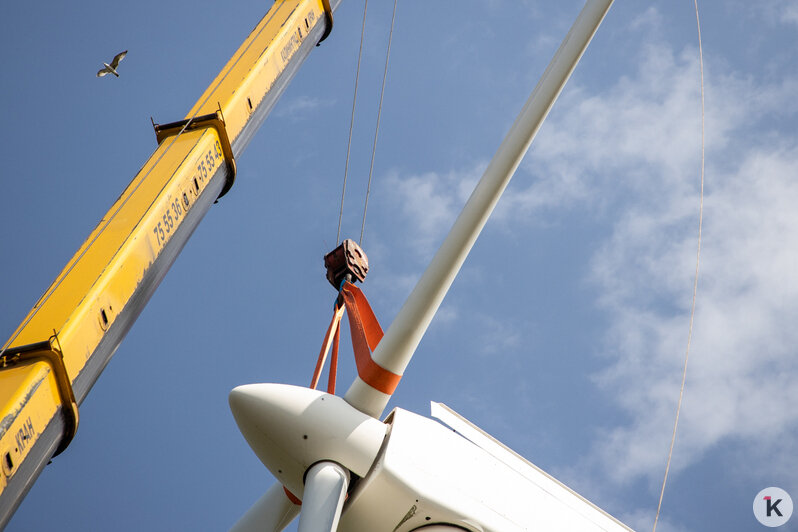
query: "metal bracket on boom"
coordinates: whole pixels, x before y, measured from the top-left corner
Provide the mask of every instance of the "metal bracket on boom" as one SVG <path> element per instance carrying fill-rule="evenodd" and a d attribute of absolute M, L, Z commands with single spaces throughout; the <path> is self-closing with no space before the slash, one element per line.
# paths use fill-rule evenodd
<path fill-rule="evenodd" d="M 10 348 L 0 357 L 0 368 L 16 366 L 23 363 L 41 361 L 49 364 L 55 378 L 65 420 L 63 436 L 53 456 L 57 456 L 66 449 L 74 437 L 77 431 L 79 420 L 78 406 L 76 402 L 71 382 L 65 366 L 62 352 L 58 343 L 58 336 L 54 334 L 49 340 L 23 346 Z"/>
<path fill-rule="evenodd" d="M 326 39 L 332 31 L 333 23 L 333 12 L 329 0 L 321 0 L 327 22 L 324 32 L 316 46 L 320 46 L 320 43 Z"/>
<path fill-rule="evenodd" d="M 159 146 L 166 138 L 177 135 L 181 133 L 205 128 L 212 127 L 217 131 L 221 144 L 221 149 L 226 160 L 230 171 L 228 174 L 226 182 L 218 197 L 224 196 L 230 189 L 234 183 L 236 172 L 236 165 L 230 141 L 227 133 L 224 119 L 220 109 L 214 113 L 165 124 L 155 124 L 153 120 L 153 126 Z"/>

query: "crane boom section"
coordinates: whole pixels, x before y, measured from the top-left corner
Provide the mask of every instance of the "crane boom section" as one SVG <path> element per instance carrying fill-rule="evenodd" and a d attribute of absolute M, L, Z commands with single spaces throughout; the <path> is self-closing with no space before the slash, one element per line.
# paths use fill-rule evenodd
<path fill-rule="evenodd" d="M 328 0 L 283 0 L 274 4 L 181 122 L 157 130 L 159 146 L 19 326 L 0 353 L 0 526 L 1 530 L 50 457 L 64 449 L 77 428 L 77 409 L 211 204 L 230 187 L 235 174 L 235 162 L 309 52 L 330 29 L 333 14 Z"/>

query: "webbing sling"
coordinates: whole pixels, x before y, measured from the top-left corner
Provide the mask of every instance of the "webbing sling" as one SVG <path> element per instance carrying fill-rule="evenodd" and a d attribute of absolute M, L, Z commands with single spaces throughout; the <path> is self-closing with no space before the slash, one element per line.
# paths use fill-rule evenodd
<path fill-rule="evenodd" d="M 348 281 L 342 285 L 340 293 L 343 305 L 336 304 L 334 314 L 325 336 L 311 383 L 311 389 L 316 388 L 328 351 L 333 348 L 327 393 L 334 393 L 341 319 L 346 308 L 348 316 L 356 365 L 359 377 L 367 384 L 380 392 L 391 395 L 399 383 L 401 376 L 383 368 L 372 359 L 372 353 L 384 335 L 382 329 L 363 292 Z"/>

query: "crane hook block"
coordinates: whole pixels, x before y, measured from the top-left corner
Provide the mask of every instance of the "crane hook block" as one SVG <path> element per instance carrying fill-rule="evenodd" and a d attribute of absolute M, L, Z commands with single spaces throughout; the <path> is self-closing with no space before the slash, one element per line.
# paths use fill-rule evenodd
<path fill-rule="evenodd" d="M 336 290 L 340 288 L 341 282 L 349 277 L 350 281 L 358 281 L 363 282 L 369 269 L 367 256 L 360 246 L 351 239 L 346 239 L 336 248 L 324 256 L 324 264 L 327 270 L 326 277 Z"/>

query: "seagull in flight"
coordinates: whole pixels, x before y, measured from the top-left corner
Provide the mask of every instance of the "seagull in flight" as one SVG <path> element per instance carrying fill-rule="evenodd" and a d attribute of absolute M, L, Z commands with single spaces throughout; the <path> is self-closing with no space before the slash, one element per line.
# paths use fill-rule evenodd
<path fill-rule="evenodd" d="M 125 56 L 127 54 L 127 50 L 119 53 L 115 56 L 110 64 L 104 63 L 104 68 L 100 69 L 97 73 L 97 77 L 102 77 L 110 73 L 118 77 L 120 77 L 116 70 L 120 62 Z"/>

